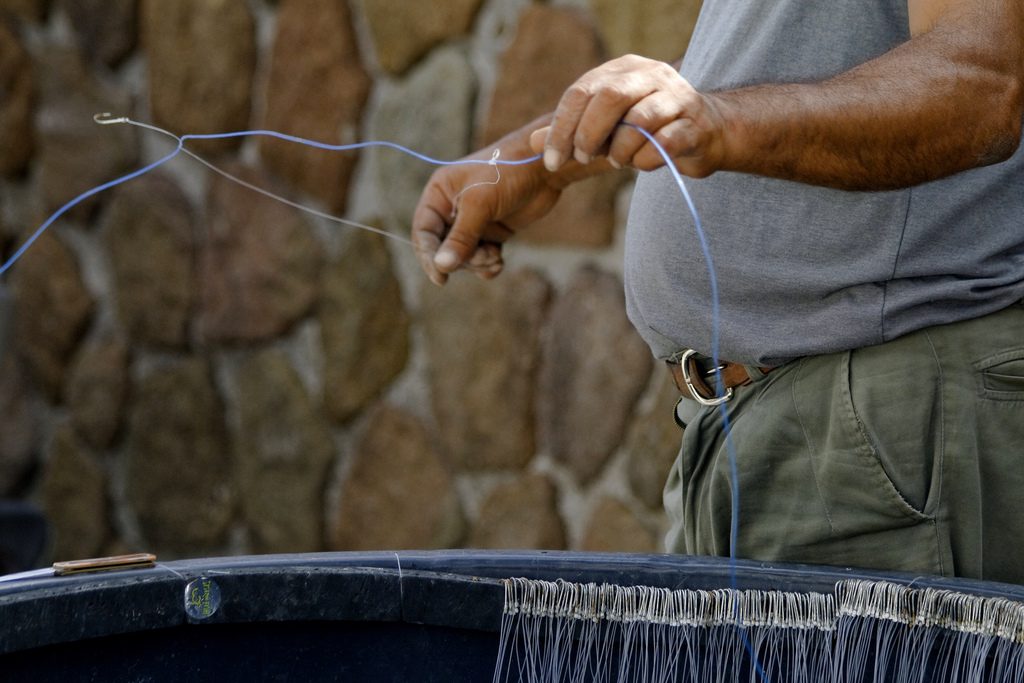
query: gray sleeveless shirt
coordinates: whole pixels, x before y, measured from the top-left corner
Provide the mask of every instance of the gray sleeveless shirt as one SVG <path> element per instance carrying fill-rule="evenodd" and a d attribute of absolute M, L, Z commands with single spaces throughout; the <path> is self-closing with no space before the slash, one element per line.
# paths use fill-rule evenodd
<path fill-rule="evenodd" d="M 966 319 L 999 310 L 1024 297 L 1024 145 L 1009 161 L 903 190 L 877 193 L 848 192 L 729 172 L 686 182 L 702 219 L 717 273 L 721 301 L 720 358 L 770 366 L 797 357 L 877 344 L 919 328 Z M 905 0 L 706 0 L 680 73 L 700 90 L 718 90 L 759 83 L 816 81 L 827 78 L 882 54 L 910 38 Z M 632 201 L 626 240 L 625 283 L 628 315 L 657 357 L 666 358 L 688 347 L 709 354 L 712 336 L 710 288 L 707 271 L 690 215 L 668 171 L 662 170 L 640 175 Z"/>

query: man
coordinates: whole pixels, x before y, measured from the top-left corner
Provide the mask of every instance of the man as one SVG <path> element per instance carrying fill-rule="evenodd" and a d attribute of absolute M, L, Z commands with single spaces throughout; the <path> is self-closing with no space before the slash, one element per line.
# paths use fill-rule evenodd
<path fill-rule="evenodd" d="M 669 551 L 723 555 L 730 550 L 734 482 L 738 488 L 737 550 L 739 557 L 858 566 L 1024 582 L 1024 514 L 1019 505 L 1024 485 L 1024 151 L 1019 148 L 1024 107 L 1024 3 L 1014 0 L 772 0 L 706 0 L 680 73 L 664 64 L 628 55 L 592 70 L 567 90 L 555 112 L 498 142 L 505 160 L 543 150 L 545 162 L 503 172 L 501 183 L 456 196 L 488 171 L 466 166 L 440 169 L 425 190 L 413 220 L 413 235 L 424 271 L 437 285 L 465 264 L 486 278 L 501 272 L 500 242 L 551 208 L 567 183 L 623 165 L 649 172 L 663 164 L 652 145 L 621 120 L 653 132 L 690 183 L 714 256 L 721 296 L 720 358 L 730 361 L 725 371 L 738 477 L 733 481 L 721 410 L 697 404 L 716 402 L 715 382 L 700 382 L 713 349 L 708 276 L 690 217 L 665 168 L 639 176 L 627 231 L 625 282 L 629 316 L 657 356 L 675 365 L 685 404 L 694 405 L 664 497 L 673 523 Z"/>

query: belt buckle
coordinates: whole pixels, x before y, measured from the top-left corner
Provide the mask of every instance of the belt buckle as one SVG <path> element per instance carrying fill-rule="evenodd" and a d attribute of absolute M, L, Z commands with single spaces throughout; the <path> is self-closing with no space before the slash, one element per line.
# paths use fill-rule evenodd
<path fill-rule="evenodd" d="M 689 365 L 689 360 L 698 354 L 694 349 L 689 349 L 684 352 L 679 361 L 684 381 L 693 399 L 702 405 L 707 406 L 717 406 L 725 403 L 732 399 L 733 393 L 732 388 L 727 388 L 724 394 L 720 396 L 705 397 L 694 384 Z"/>

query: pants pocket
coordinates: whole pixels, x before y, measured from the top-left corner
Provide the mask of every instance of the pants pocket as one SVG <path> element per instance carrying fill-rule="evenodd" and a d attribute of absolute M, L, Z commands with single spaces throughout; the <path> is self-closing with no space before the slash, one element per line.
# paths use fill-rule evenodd
<path fill-rule="evenodd" d="M 889 356 L 881 365 L 863 350 L 834 355 L 806 363 L 804 373 L 797 379 L 794 394 L 808 446 L 808 453 L 834 535 L 843 538 L 877 534 L 931 520 L 928 510 L 932 473 L 932 454 L 922 447 L 922 432 L 930 429 L 919 425 L 920 413 L 931 414 L 916 396 L 907 396 L 907 375 L 890 367 L 900 365 Z"/>
<path fill-rule="evenodd" d="M 934 488 L 936 463 L 933 450 L 923 446 L 923 435 L 934 427 L 934 418 L 941 410 L 938 390 L 922 391 L 916 386 L 926 365 L 933 376 L 937 371 L 932 353 L 922 354 L 918 348 L 901 361 L 899 352 L 877 356 L 871 348 L 807 360 L 794 384 L 794 399 L 807 444 L 807 454 L 828 519 L 829 535 L 813 540 L 814 548 L 807 557 L 826 558 L 829 563 L 935 573 L 947 571 L 946 553 L 940 545 L 936 517 L 931 512 L 939 496 Z"/>
<path fill-rule="evenodd" d="M 982 398 L 1001 401 L 1024 401 L 1024 348 L 1020 348 L 1002 352 L 983 359 L 974 364 L 977 373 L 979 394 Z"/>
<path fill-rule="evenodd" d="M 945 445 L 945 413 L 942 370 L 927 333 L 922 332 L 888 344 L 884 348 L 868 348 L 850 352 L 847 385 L 851 412 L 866 449 L 898 498 L 898 505 L 907 507 L 917 516 L 932 516 L 939 502 L 943 453 Z"/>

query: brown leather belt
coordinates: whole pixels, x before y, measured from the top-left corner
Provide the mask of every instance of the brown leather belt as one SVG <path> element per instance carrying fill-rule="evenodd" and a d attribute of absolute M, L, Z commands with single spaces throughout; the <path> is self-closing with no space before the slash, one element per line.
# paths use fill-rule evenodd
<path fill-rule="evenodd" d="M 750 384 L 753 380 L 746 365 L 722 361 L 719 367 L 724 393 L 719 396 L 714 389 L 717 382 L 713 363 L 708 363 L 709 368 L 703 366 L 696 352 L 686 351 L 679 362 L 667 361 L 673 379 L 682 396 L 705 405 L 718 405 L 732 398 L 732 390 L 736 387 Z M 761 366 L 760 371 L 766 374 L 774 368 Z"/>

